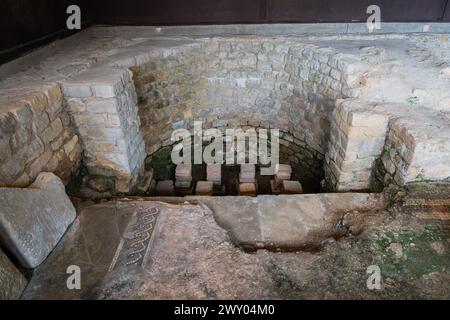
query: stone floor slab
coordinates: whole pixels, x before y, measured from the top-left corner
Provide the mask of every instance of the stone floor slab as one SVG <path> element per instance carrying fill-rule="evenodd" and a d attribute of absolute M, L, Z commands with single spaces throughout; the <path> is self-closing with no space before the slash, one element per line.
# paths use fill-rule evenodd
<path fill-rule="evenodd" d="M 27 281 L 23 275 L 0 249 L 0 300 L 10 300 L 19 299 L 21 295 L 27 284 Z"/>

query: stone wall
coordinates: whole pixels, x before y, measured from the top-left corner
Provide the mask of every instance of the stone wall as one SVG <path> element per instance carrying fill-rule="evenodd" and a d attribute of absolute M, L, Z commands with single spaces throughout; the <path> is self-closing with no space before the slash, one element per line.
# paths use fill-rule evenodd
<path fill-rule="evenodd" d="M 67 184 L 73 174 L 77 174 L 80 158 L 81 150 L 77 136 L 71 124 L 59 85 L 55 84 L 45 86 L 35 91 L 23 90 L 19 99 L 15 96 L 2 96 L 0 100 L 1 109 L 0 118 L 0 186 L 17 187 L 25 187 L 32 183 L 39 173 L 45 171 L 55 173 Z"/>
<path fill-rule="evenodd" d="M 126 69 L 110 68 L 95 68 L 63 83 L 63 91 L 67 100 L 69 112 L 80 135 L 84 152 L 83 163 L 87 172 L 84 177 L 83 186 L 88 186 L 98 192 L 103 193 L 109 192 L 128 193 L 135 184 L 142 172 L 145 155 L 143 142 L 140 130 L 140 123 L 137 113 L 137 99 L 130 72 Z"/>
<path fill-rule="evenodd" d="M 448 179 L 450 175 L 449 169 L 450 161 L 450 136 L 448 132 L 441 129 L 446 127 L 445 121 L 441 119 L 429 119 L 433 117 L 431 115 L 427 118 L 421 117 L 422 121 L 419 127 L 416 122 L 404 117 L 392 116 L 389 122 L 388 131 L 385 144 L 383 150 L 374 170 L 374 178 L 372 181 L 372 188 L 375 190 L 381 190 L 382 186 L 393 184 L 401 186 L 411 182 L 428 180 L 432 181 L 436 181 Z"/>
<path fill-rule="evenodd" d="M 170 143 L 170 135 L 173 129 L 180 128 L 192 129 L 193 120 L 202 120 L 204 128 L 216 127 L 222 129 L 246 126 L 270 128 L 278 128 L 293 137 L 299 145 L 304 145 L 323 156 L 328 138 L 330 116 L 336 99 L 357 95 L 357 90 L 364 82 L 364 65 L 357 59 L 330 49 L 308 44 L 270 38 L 233 38 L 229 39 L 212 39 L 207 41 L 169 50 L 162 50 L 147 63 L 131 67 L 139 101 L 139 114 L 141 119 L 143 135 L 149 154 Z"/>
<path fill-rule="evenodd" d="M 331 49 L 331 42 L 285 37 L 261 37 L 249 36 L 224 38 L 141 40 L 124 49 L 111 50 L 90 60 L 58 79 L 63 89 L 56 83 L 21 93 L 17 88 L 20 77 L 9 84 L 13 90 L 1 94 L 0 146 L 3 151 L 0 155 L 0 184 L 6 186 L 28 186 L 41 170 L 55 172 L 66 182 L 77 167 L 83 149 L 83 193 L 90 196 L 92 191 L 101 195 L 134 192 L 142 180 L 151 182 L 151 176 L 144 172 L 144 159 L 164 147 L 173 145 L 170 139 L 173 129 L 184 128 L 192 131 L 193 121 L 203 121 L 203 128 L 278 128 L 283 134 L 281 152 L 288 161 L 304 163 L 313 167 L 312 171 L 322 174 L 316 165 L 325 159 L 324 169 L 328 187 L 334 190 L 357 190 L 369 188 L 376 181 L 383 186 L 393 181 L 401 185 L 410 181 L 446 179 L 449 175 L 449 151 L 448 122 L 439 118 L 438 113 L 402 105 L 378 105 L 364 100 L 361 94 L 372 74 L 374 59 L 369 59 L 366 53 L 378 50 L 347 50 L 345 43 Z M 54 60 L 45 66 L 56 68 Z"/>
<path fill-rule="evenodd" d="M 376 112 L 371 108 L 363 104 L 358 100 L 347 99 L 338 101 L 331 120 L 331 132 L 328 147 L 328 151 L 326 155 L 325 168 L 327 183 L 330 188 L 340 191 L 345 190 L 358 190 L 369 189 L 371 180 L 372 171 L 376 159 L 380 156 L 384 146 L 388 123 L 388 115 Z"/>
<path fill-rule="evenodd" d="M 446 121 L 434 113 L 406 105 L 381 104 L 369 103 L 361 99 L 338 100 L 332 119 L 332 128 L 324 168 L 328 186 L 339 191 L 368 189 L 381 191 L 386 186 L 391 184 L 402 186 L 410 182 L 427 180 L 436 181 L 448 179 L 450 175 L 450 133 L 446 130 L 447 126 Z"/>

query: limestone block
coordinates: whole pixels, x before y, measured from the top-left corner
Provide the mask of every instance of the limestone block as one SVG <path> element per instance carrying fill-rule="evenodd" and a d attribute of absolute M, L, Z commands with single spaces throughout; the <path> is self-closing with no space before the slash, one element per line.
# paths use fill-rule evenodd
<path fill-rule="evenodd" d="M 376 113 L 364 110 L 362 111 L 351 111 L 348 115 L 347 120 L 349 125 L 354 126 L 362 126 L 372 128 L 378 128 L 381 132 L 386 131 L 387 124 L 389 119 L 388 115 L 384 114 Z"/>
<path fill-rule="evenodd" d="M 220 185 L 221 183 L 221 166 L 220 164 L 216 164 L 214 165 L 207 165 L 207 181 L 211 181 L 216 185 Z"/>
<path fill-rule="evenodd" d="M 198 181 L 196 185 L 195 194 L 197 195 L 208 196 L 212 196 L 213 194 L 213 182 L 211 181 Z"/>
<path fill-rule="evenodd" d="M 25 268 L 34 268 L 41 264 L 47 256 L 54 248 L 76 216 L 76 211 L 65 192 L 65 188 L 60 179 L 51 173 L 41 173 L 30 187 L 25 189 L 9 188 L 0 188 L 0 239 L 3 245 L 8 248 Z"/>
<path fill-rule="evenodd" d="M 92 96 L 92 92 L 90 87 L 89 86 L 82 83 L 64 83 L 62 87 L 64 96 L 66 97 L 83 98 Z"/>
<path fill-rule="evenodd" d="M 253 183 L 255 182 L 255 165 L 251 164 L 242 164 L 240 170 L 239 181 L 242 183 L 246 182 Z"/>
<path fill-rule="evenodd" d="M 86 99 L 68 99 L 68 107 L 79 133 L 79 137 L 85 150 L 85 164 L 90 174 L 95 174 L 118 178 L 116 182 L 116 191 L 123 193 L 132 188 L 137 179 L 145 157 L 145 147 L 139 127 L 139 122 L 136 92 L 132 82 L 130 72 L 126 69 L 102 66 L 90 70 L 64 82 L 62 86 L 70 88 L 74 86 L 88 86 L 92 92 L 92 96 Z"/>
<path fill-rule="evenodd" d="M 284 180 L 283 183 L 283 190 L 285 194 L 299 194 L 303 193 L 303 190 L 301 185 L 299 181 Z"/>
<path fill-rule="evenodd" d="M 292 169 L 290 165 L 284 164 L 276 164 L 275 168 L 275 172 L 276 180 L 290 180 Z"/>
<path fill-rule="evenodd" d="M 62 133 L 63 129 L 62 121 L 58 118 L 56 118 L 56 120 L 52 122 L 48 128 L 43 131 L 41 136 L 42 140 L 46 143 L 53 141 L 58 135 Z"/>
<path fill-rule="evenodd" d="M 123 89 L 123 84 L 130 81 L 130 75 L 128 70 L 108 67 L 97 67 L 89 70 L 63 82 L 62 85 L 64 96 L 74 98 L 82 98 L 92 96 L 103 98 L 108 98 L 115 97 L 120 90 Z"/>
<path fill-rule="evenodd" d="M 256 191 L 256 184 L 254 183 L 240 183 L 239 186 L 239 195 L 244 196 L 256 196 L 257 192 Z"/>
<path fill-rule="evenodd" d="M 176 181 L 192 181 L 192 165 L 188 164 L 179 164 L 181 165 L 177 165 L 176 169 L 175 174 Z"/>
<path fill-rule="evenodd" d="M 103 113 L 112 114 L 116 114 L 117 112 L 118 107 L 118 103 L 116 99 L 92 99 L 87 101 L 86 106 L 86 110 L 90 113 L 94 113 L 105 114 Z"/>
<path fill-rule="evenodd" d="M 8 258 L 0 249 L 0 300 L 14 300 L 19 299 L 21 294 L 27 285 L 27 281 L 21 273 Z"/>

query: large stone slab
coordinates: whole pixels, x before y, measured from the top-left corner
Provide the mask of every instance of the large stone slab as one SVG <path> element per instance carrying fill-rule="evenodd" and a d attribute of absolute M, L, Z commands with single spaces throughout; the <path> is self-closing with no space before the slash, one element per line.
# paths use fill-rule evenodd
<path fill-rule="evenodd" d="M 383 196 L 379 194 L 351 193 L 336 193 L 333 194 L 280 195 L 276 197 L 263 195 L 258 197 L 258 219 L 260 226 L 262 237 L 265 247 L 269 248 L 293 250 L 315 247 L 321 241 L 334 236 L 340 233 L 336 226 L 346 213 L 353 211 L 363 211 L 374 210 L 383 208 L 385 204 Z"/>
<path fill-rule="evenodd" d="M 18 299 L 25 288 L 27 284 L 27 280 L 0 249 L 0 300 L 9 300 Z"/>
<path fill-rule="evenodd" d="M 228 231 L 232 240 L 239 246 L 249 251 L 263 248 L 271 250 L 296 250 L 313 248 L 326 239 L 339 235 L 343 231 L 335 227 L 347 212 L 358 212 L 359 219 L 364 219 L 364 211 L 383 209 L 385 205 L 384 197 L 380 194 L 352 193 L 337 193 L 335 194 L 318 194 L 284 195 L 275 196 L 271 195 L 260 195 L 254 198 L 248 197 L 202 197 L 200 201 L 208 206 L 213 212 L 217 223 Z"/>
<path fill-rule="evenodd" d="M 194 199 L 200 199 L 200 202 L 208 206 L 213 211 L 216 222 L 222 227 L 227 230 L 234 243 L 238 245 L 245 250 L 252 251 L 262 246 L 262 238 L 258 218 L 258 202 L 256 197 L 238 196 L 228 196 L 224 197 L 191 197 Z"/>
<path fill-rule="evenodd" d="M 65 187 L 59 178 L 51 173 L 41 173 L 30 187 L 22 189 L 14 188 L 0 188 L 0 238 L 2 245 L 8 248 L 25 268 L 35 268 L 46 258 L 56 245 L 68 227 L 74 220 L 76 216 L 76 211 L 65 191 Z"/>

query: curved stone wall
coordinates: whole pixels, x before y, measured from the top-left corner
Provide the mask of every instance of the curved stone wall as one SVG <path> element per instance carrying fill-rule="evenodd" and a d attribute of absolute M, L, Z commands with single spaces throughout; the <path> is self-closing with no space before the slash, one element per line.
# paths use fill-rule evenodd
<path fill-rule="evenodd" d="M 143 135 L 149 153 L 168 143 L 172 130 L 178 128 L 191 129 L 194 120 L 203 121 L 204 127 L 233 128 L 249 125 L 254 127 L 277 128 L 291 135 L 301 145 L 306 145 L 323 155 L 328 137 L 330 118 L 336 99 L 343 98 L 355 95 L 355 89 L 361 86 L 363 81 L 363 66 L 356 59 L 329 49 L 292 41 L 267 38 L 232 38 L 230 39 L 214 39 L 161 52 L 148 62 L 131 68 L 139 102 L 139 113 Z"/>
<path fill-rule="evenodd" d="M 173 130 L 180 128 L 192 129 L 193 121 L 203 121 L 203 128 L 236 128 L 240 127 L 279 128 L 286 144 L 299 147 L 311 154 L 315 164 L 323 162 L 324 177 L 329 188 L 335 190 L 363 190 L 375 185 L 402 184 L 414 181 L 447 179 L 450 175 L 450 138 L 447 113 L 438 111 L 436 106 L 418 106 L 410 105 L 423 96 L 413 97 L 403 104 L 394 91 L 398 87 L 403 98 L 411 93 L 409 86 L 399 86 L 399 78 L 391 82 L 382 82 L 392 68 L 399 69 L 397 47 L 371 36 L 350 36 L 345 39 L 304 37 L 219 37 L 192 39 L 185 38 L 163 39 L 104 37 L 95 36 L 86 41 L 83 50 L 73 43 L 71 49 L 75 54 L 71 66 L 66 66 L 67 52 L 51 57 L 36 68 L 1 82 L 0 144 L 4 151 L 0 157 L 1 184 L 7 186 L 26 186 L 42 171 L 60 172 L 61 176 L 75 171 L 82 159 L 83 194 L 133 193 L 143 180 L 149 181 L 143 161 L 163 147 L 173 143 L 170 139 Z M 445 100 L 445 81 L 439 78 L 439 86 L 433 87 L 434 81 L 427 80 L 424 86 L 432 88 L 441 102 Z M 435 70 L 428 69 L 413 69 L 424 74 Z M 19 91 L 21 85 L 30 89 L 26 93 Z M 382 77 L 372 70 L 383 70 Z M 414 57 L 406 62 L 412 65 Z M 367 46 L 358 47 L 363 41 Z M 55 88 L 49 96 L 49 88 Z"/>
<path fill-rule="evenodd" d="M 300 144 L 288 133 L 280 131 L 279 140 L 279 162 L 292 165 L 292 178 L 301 182 L 305 193 L 315 193 L 321 191 L 321 183 L 324 178 L 323 166 L 324 160 L 323 156 L 310 148 L 305 144 Z M 148 174 L 147 186 L 143 190 L 153 193 L 157 181 L 168 180 L 175 180 L 175 166 L 171 160 L 171 156 L 172 148 L 178 143 L 174 143 L 162 147 L 153 153 L 148 155 L 145 162 L 145 169 Z M 245 131 L 249 129 L 254 129 L 256 133 L 261 128 L 257 128 L 249 126 L 244 126 L 240 128 Z M 268 139 L 268 149 L 271 150 L 271 141 Z M 247 161 L 249 157 L 247 149 L 245 155 Z M 203 144 L 204 149 L 209 141 Z M 226 143 L 224 143 L 224 150 L 226 150 Z M 192 154 L 192 163 L 194 163 L 194 159 Z M 195 138 L 191 136 L 191 142 Z"/>

